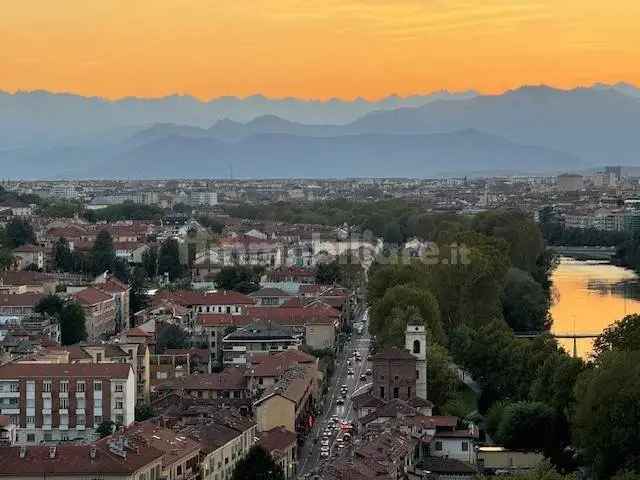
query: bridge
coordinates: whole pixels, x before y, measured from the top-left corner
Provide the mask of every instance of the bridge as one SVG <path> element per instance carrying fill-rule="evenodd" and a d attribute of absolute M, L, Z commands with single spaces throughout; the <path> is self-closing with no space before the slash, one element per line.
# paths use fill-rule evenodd
<path fill-rule="evenodd" d="M 545 335 L 549 335 L 557 339 L 573 339 L 573 356 L 577 358 L 577 339 L 593 339 L 598 337 L 603 332 L 576 332 L 572 333 L 562 332 L 538 331 L 533 331 L 529 332 L 514 332 L 515 338 L 526 338 L 530 339 Z"/>
<path fill-rule="evenodd" d="M 550 246 L 549 249 L 554 252 L 560 255 L 574 258 L 580 260 L 611 260 L 615 255 L 616 251 L 616 247 L 594 246 L 566 246 L 560 245 L 558 246 Z"/>

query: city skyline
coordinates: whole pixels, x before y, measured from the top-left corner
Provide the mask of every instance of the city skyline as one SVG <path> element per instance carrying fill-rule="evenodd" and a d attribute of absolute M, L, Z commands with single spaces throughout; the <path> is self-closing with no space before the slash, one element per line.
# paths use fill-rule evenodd
<path fill-rule="evenodd" d="M 459 0 L 449 2 L 410 0 L 355 0 L 300 3 L 292 0 L 262 0 L 253 4 L 225 0 L 214 3 L 175 0 L 91 3 L 69 0 L 65 9 L 47 2 L 32 0 L 5 6 L 0 54 L 6 67 L 0 90 L 46 90 L 100 96 L 112 99 L 130 96 L 157 97 L 179 93 L 206 99 L 227 95 L 243 97 L 258 93 L 271 97 L 375 99 L 392 94 L 411 95 L 444 89 L 452 91 L 475 89 L 483 93 L 499 93 L 522 85 L 543 84 L 565 89 L 597 83 L 640 82 L 640 73 L 632 67 L 637 54 L 633 47 L 640 39 L 634 20 L 640 13 L 640 4 L 624 0 L 603 11 L 600 2 L 570 0 L 559 4 L 546 0 L 515 2 L 492 0 L 482 3 Z"/>

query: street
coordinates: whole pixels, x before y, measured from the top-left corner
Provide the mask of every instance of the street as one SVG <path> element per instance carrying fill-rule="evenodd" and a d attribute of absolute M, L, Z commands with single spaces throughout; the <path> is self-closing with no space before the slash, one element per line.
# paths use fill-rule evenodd
<path fill-rule="evenodd" d="M 345 342 L 344 347 L 336 359 L 335 371 L 325 400 L 323 414 L 317 418 L 316 423 L 307 438 L 307 442 L 299 453 L 298 478 L 314 478 L 313 475 L 319 475 L 329 459 L 336 457 L 341 444 L 345 445 L 343 431 L 335 427 L 337 418 L 342 421 L 352 422 L 354 414 L 352 407 L 352 396 L 355 391 L 371 381 L 371 377 L 366 375 L 367 369 L 371 368 L 367 359 L 369 354 L 370 338 L 368 331 L 368 312 L 366 309 L 353 324 L 362 323 L 363 327 L 362 334 L 354 330 L 350 341 Z M 322 453 L 322 439 L 326 440 L 325 451 L 328 446 L 328 452 Z M 346 386 L 346 398 L 343 398 L 341 391 L 343 385 Z M 354 356 L 356 351 L 360 353 L 358 362 Z M 340 398 L 345 403 L 338 405 Z M 367 381 L 360 381 L 361 376 Z M 349 370 L 354 371 L 350 375 Z"/>

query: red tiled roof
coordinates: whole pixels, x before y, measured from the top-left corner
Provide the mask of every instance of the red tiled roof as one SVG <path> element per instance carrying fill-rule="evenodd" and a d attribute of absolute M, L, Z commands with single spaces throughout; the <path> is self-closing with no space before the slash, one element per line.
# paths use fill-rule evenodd
<path fill-rule="evenodd" d="M 73 297 L 79 302 L 84 305 L 93 305 L 111 300 L 112 300 L 112 297 L 103 291 L 93 287 L 89 287 L 73 294 Z"/>
<path fill-rule="evenodd" d="M 280 426 L 261 433 L 259 442 L 261 446 L 274 456 L 277 456 L 282 453 L 287 449 L 296 444 L 297 438 L 296 434 L 287 430 L 284 426 Z"/>
<path fill-rule="evenodd" d="M 46 477 L 65 478 L 80 476 L 87 477 L 91 476 L 130 475 L 162 458 L 162 452 L 152 447 L 142 444 L 128 450 L 125 458 L 110 452 L 108 445 L 109 437 L 96 443 L 95 458 L 91 458 L 91 448 L 86 445 L 59 445 L 55 447 L 55 455 L 51 455 L 52 447 L 46 446 L 12 447 L 0 447 L 0 476 L 36 477 L 41 478 L 46 471 Z M 25 448 L 24 458 L 20 457 L 21 448 Z"/>
<path fill-rule="evenodd" d="M 242 368 L 228 368 L 219 373 L 188 375 L 190 376 L 180 377 L 162 383 L 158 388 L 162 390 L 173 390 L 177 389 L 196 390 L 243 390 L 246 386 L 245 372 Z"/>
<path fill-rule="evenodd" d="M 145 331 L 138 327 L 136 327 L 130 329 L 123 333 L 128 337 L 150 337 L 153 335 L 150 333 Z"/>
<path fill-rule="evenodd" d="M 30 307 L 32 308 L 46 296 L 44 294 L 28 293 L 23 294 L 7 295 L 0 295 L 0 307 Z"/>
<path fill-rule="evenodd" d="M 61 363 L 57 364 L 49 363 L 10 363 L 0 366 L 0 379 L 13 379 L 25 377 L 35 378 L 46 377 L 64 377 L 107 378 L 127 379 L 131 368 L 129 364 L 119 363 L 81 363 L 65 364 Z"/>
<path fill-rule="evenodd" d="M 322 323 L 326 324 L 333 323 L 340 316 L 339 312 L 332 308 L 315 308 L 293 307 L 278 308 L 276 307 L 251 307 L 247 309 L 247 315 L 254 320 L 258 319 L 275 322 L 284 325 L 300 325 L 308 323 Z"/>
<path fill-rule="evenodd" d="M 183 306 L 202 305 L 251 305 L 255 303 L 254 300 L 246 295 L 232 291 L 204 292 L 182 291 L 162 291 L 157 294 L 158 297 L 172 301 Z"/>
<path fill-rule="evenodd" d="M 121 293 L 125 292 L 129 289 L 128 285 L 127 285 L 113 277 L 108 279 L 103 283 L 99 283 L 95 284 L 95 287 L 106 292 L 113 293 Z"/>
<path fill-rule="evenodd" d="M 245 315 L 217 314 L 198 314 L 197 321 L 204 327 L 211 327 L 234 326 L 238 327 L 246 325 L 250 323 L 251 319 Z"/>
<path fill-rule="evenodd" d="M 196 454 L 200 449 L 199 443 L 191 439 L 177 433 L 170 429 L 161 427 L 149 421 L 135 423 L 128 428 L 126 432 L 128 437 L 135 437 L 144 438 L 150 446 L 164 453 L 163 458 L 163 467 L 169 467 L 187 457 Z"/>

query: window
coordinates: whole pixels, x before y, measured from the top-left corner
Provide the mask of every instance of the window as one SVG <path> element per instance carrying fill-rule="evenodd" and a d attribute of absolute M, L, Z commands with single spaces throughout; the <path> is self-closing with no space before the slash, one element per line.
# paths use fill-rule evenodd
<path fill-rule="evenodd" d="M 435 446 L 435 450 L 438 451 L 442 451 L 443 449 L 442 442 L 440 441 L 436 441 Z"/>
<path fill-rule="evenodd" d="M 86 421 L 84 414 L 76 417 L 76 425 L 80 426 L 84 426 Z"/>
<path fill-rule="evenodd" d="M 51 392 L 52 386 L 50 379 L 49 381 L 47 381 L 43 382 L 43 392 Z"/>
<path fill-rule="evenodd" d="M 85 407 L 85 399 L 83 398 L 78 398 L 76 401 L 76 409 L 84 409 Z"/>
<path fill-rule="evenodd" d="M 85 382 L 83 381 L 78 381 L 76 384 L 76 391 L 80 393 L 84 393 L 85 391 Z"/>
<path fill-rule="evenodd" d="M 118 409 L 123 409 L 123 405 L 124 405 L 122 400 L 116 400 L 115 404 L 115 408 Z"/>
<path fill-rule="evenodd" d="M 96 363 L 100 363 L 102 360 L 102 353 L 98 352 L 97 354 L 96 352 Z"/>
<path fill-rule="evenodd" d="M 416 378 L 419 379 L 420 377 L 420 371 L 418 370 L 416 370 Z"/>
<path fill-rule="evenodd" d="M 35 425 L 35 416 L 27 416 L 26 419 L 26 424 L 29 425 Z"/>
<path fill-rule="evenodd" d="M 61 381 L 60 384 L 60 391 L 61 393 L 65 393 L 68 392 L 68 381 Z"/>
<path fill-rule="evenodd" d="M 122 391 L 123 393 L 123 384 L 121 383 L 116 383 L 115 386 L 115 392 L 121 393 Z"/>
<path fill-rule="evenodd" d="M 43 415 L 43 425 L 51 426 L 52 422 L 52 418 L 51 415 Z"/>
<path fill-rule="evenodd" d="M 380 386 L 380 398 L 383 399 L 385 398 L 385 390 L 384 386 Z"/>
<path fill-rule="evenodd" d="M 35 434 L 31 433 L 28 433 L 26 436 L 26 441 L 30 443 L 36 442 L 35 441 Z"/>
<path fill-rule="evenodd" d="M 97 426 L 101 424 L 102 422 L 102 416 L 97 415 L 95 416 L 94 417 L 94 426 Z"/>
<path fill-rule="evenodd" d="M 10 392 L 14 392 L 13 393 L 21 391 L 19 389 L 19 384 L 17 383 L 11 383 L 10 386 Z"/>
<path fill-rule="evenodd" d="M 52 436 L 51 432 L 44 432 L 44 441 L 47 442 L 51 442 L 52 440 Z"/>
<path fill-rule="evenodd" d="M 398 387 L 394 387 L 393 392 L 393 396 L 395 399 L 399 398 L 399 389 Z"/>
<path fill-rule="evenodd" d="M 102 389 L 102 382 L 98 381 L 95 381 L 94 384 L 94 391 L 101 391 Z"/>
<path fill-rule="evenodd" d="M 49 398 L 45 398 L 47 399 L 43 399 L 43 409 L 50 410 L 52 407 L 52 400 Z"/>
<path fill-rule="evenodd" d="M 62 432 L 61 435 L 61 440 L 64 441 L 68 441 L 69 439 L 68 433 L 66 432 Z"/>
<path fill-rule="evenodd" d="M 408 398 L 411 398 L 412 392 L 412 390 L 410 386 L 408 387 L 407 388 L 407 392 Z"/>
<path fill-rule="evenodd" d="M 94 408 L 97 409 L 101 409 L 102 407 L 102 400 L 101 398 L 98 398 L 94 399 Z"/>
<path fill-rule="evenodd" d="M 461 444 L 461 449 L 463 452 L 467 452 L 469 448 L 468 442 L 467 441 L 463 441 Z"/>
<path fill-rule="evenodd" d="M 68 407 L 68 403 L 69 403 L 67 398 L 61 398 L 60 401 L 60 409 L 67 409 Z"/>
<path fill-rule="evenodd" d="M 421 345 L 419 340 L 415 340 L 413 343 L 413 353 L 416 354 L 420 354 L 421 352 Z"/>

